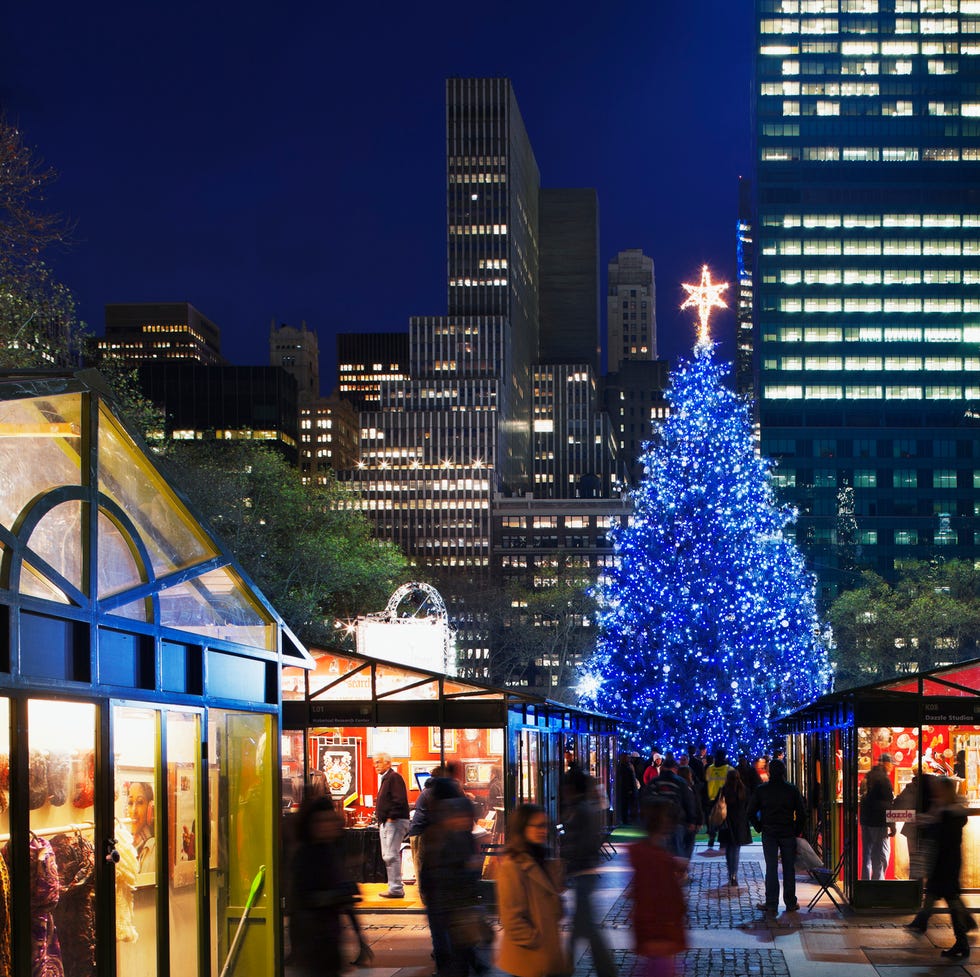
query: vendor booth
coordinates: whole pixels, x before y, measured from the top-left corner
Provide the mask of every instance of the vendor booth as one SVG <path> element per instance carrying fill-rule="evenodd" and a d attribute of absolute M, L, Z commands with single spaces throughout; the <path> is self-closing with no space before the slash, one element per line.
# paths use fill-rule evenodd
<path fill-rule="evenodd" d="M 283 811 L 295 811 L 309 785 L 319 783 L 346 812 L 352 868 L 368 904 L 374 892 L 370 884 L 385 880 L 374 816 L 378 777 L 372 758 L 379 752 L 388 753 L 407 786 L 410 807 L 415 801 L 435 765 L 456 763 L 464 790 L 475 806 L 479 839 L 487 847 L 503 841 L 506 812 L 523 801 L 544 805 L 553 824 L 558 821 L 561 776 L 573 761 L 597 780 L 603 797 L 608 799 L 616 750 L 616 720 L 514 690 L 499 689 L 350 652 L 312 650 L 317 667 L 309 672 L 285 670 L 283 681 Z M 404 863 L 405 879 L 413 878 L 410 857 Z"/>
<path fill-rule="evenodd" d="M 312 660 L 210 532 L 202 526 L 118 417 L 96 373 L 26 374 L 0 376 L 0 970 L 15 977 L 64 972 L 65 977 L 217 974 L 234 951 L 234 977 L 281 973 L 279 905 L 279 700 L 283 664 L 307 667 Z M 249 913 L 245 908 L 256 880 L 261 880 Z"/>
<path fill-rule="evenodd" d="M 916 815 L 927 809 L 929 776 L 953 777 L 963 803 L 974 813 L 980 814 L 980 661 L 973 661 L 827 695 L 781 721 L 786 734 L 789 775 L 805 794 L 810 812 L 809 834 L 829 867 L 835 866 L 843 853 L 841 882 L 846 899 L 856 908 L 918 908 L 927 859 L 917 836 Z M 888 778 L 894 798 L 887 806 L 885 836 L 872 859 L 873 834 L 861 825 L 862 800 L 867 792 L 868 776 Z M 963 834 L 963 889 L 980 889 L 980 818 L 970 817 Z"/>

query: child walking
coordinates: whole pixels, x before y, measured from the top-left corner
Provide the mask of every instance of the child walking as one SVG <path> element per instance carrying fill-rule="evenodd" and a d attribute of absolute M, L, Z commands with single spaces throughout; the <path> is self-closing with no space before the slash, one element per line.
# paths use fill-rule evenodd
<path fill-rule="evenodd" d="M 644 960 L 640 977 L 675 977 L 675 956 L 687 949 L 686 906 L 680 878 L 684 870 L 681 863 L 666 850 L 666 842 L 675 830 L 675 819 L 671 803 L 654 799 L 643 806 L 640 819 L 647 833 L 646 838 L 629 847 L 629 856 L 634 872 L 631 885 L 633 898 L 633 923 L 636 951 Z"/>

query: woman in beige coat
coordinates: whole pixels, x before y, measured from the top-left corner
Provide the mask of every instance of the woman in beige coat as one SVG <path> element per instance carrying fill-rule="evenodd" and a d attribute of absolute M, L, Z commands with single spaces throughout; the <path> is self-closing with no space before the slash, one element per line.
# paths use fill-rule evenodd
<path fill-rule="evenodd" d="M 544 809 L 537 805 L 523 804 L 510 817 L 508 827 L 508 844 L 497 874 L 497 898 L 503 932 L 497 953 L 497 967 L 515 977 L 553 977 L 570 973 L 571 969 L 561 940 L 560 923 L 562 915 L 562 873 L 560 861 L 547 858 L 548 820 Z"/>

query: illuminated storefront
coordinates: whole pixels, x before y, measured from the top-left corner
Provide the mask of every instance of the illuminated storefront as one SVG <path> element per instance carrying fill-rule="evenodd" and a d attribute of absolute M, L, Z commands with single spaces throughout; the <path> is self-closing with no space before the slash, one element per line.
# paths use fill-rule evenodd
<path fill-rule="evenodd" d="M 378 781 L 372 758 L 378 752 L 389 752 L 408 789 L 412 806 L 435 765 L 451 762 L 457 764 L 463 788 L 475 805 L 481 843 L 498 844 L 504 837 L 506 811 L 524 801 L 543 804 L 553 822 L 558 820 L 561 775 L 573 760 L 596 779 L 604 796 L 609 798 L 616 752 L 617 720 L 512 690 L 504 690 L 356 654 L 313 650 L 316 668 L 309 672 L 286 670 L 283 680 L 283 810 L 296 809 L 308 784 L 319 782 L 347 813 L 349 845 L 361 858 L 356 865 L 368 904 L 384 879 L 374 824 L 374 803 Z M 411 863 L 406 857 L 406 878 L 410 877 Z"/>
<path fill-rule="evenodd" d="M 59 957 L 66 977 L 218 974 L 227 957 L 253 881 L 265 865 L 265 878 L 244 931 L 233 973 L 258 977 L 280 972 L 278 793 L 280 673 L 285 663 L 306 667 L 310 658 L 218 543 L 196 519 L 116 416 L 96 374 L 0 376 L 0 944 L 10 944 L 13 977 L 29 977 L 39 957 Z"/>
<path fill-rule="evenodd" d="M 980 813 L 980 662 L 973 661 L 909 677 L 827 695 L 784 720 L 791 776 L 806 796 L 810 809 L 810 832 L 826 853 L 825 860 L 832 867 L 846 848 L 842 882 L 846 896 L 857 907 L 917 907 L 920 901 L 924 866 L 916 833 L 915 815 L 928 807 L 928 776 L 954 776 L 963 803 L 975 813 Z M 894 762 L 886 768 L 895 798 L 887 812 L 887 821 L 895 831 L 886 838 L 887 859 L 881 879 L 865 868 L 865 844 L 859 814 L 868 776 L 885 754 Z M 962 883 L 965 889 L 980 889 L 980 818 L 970 817 L 964 833 Z"/>

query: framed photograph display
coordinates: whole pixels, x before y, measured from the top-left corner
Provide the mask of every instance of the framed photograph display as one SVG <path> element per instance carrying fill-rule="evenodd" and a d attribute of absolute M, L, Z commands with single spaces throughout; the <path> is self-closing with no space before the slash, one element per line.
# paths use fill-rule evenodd
<path fill-rule="evenodd" d="M 428 741 L 429 752 L 436 753 L 443 749 L 447 752 L 455 752 L 456 748 L 456 731 L 453 729 L 445 729 L 429 726 L 429 732 Z"/>
<path fill-rule="evenodd" d="M 368 753 L 372 757 L 381 752 L 388 753 L 394 758 L 409 756 L 411 751 L 410 727 L 379 727 L 368 728 Z"/>
<path fill-rule="evenodd" d="M 437 765 L 435 762 L 425 761 L 420 762 L 416 761 L 410 761 L 408 765 L 409 767 L 409 782 L 407 784 L 409 791 L 421 791 L 431 774 L 431 769 Z"/>

